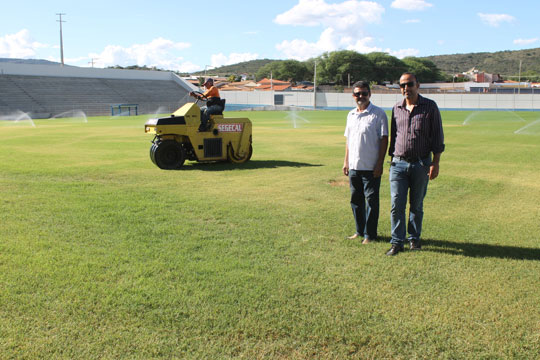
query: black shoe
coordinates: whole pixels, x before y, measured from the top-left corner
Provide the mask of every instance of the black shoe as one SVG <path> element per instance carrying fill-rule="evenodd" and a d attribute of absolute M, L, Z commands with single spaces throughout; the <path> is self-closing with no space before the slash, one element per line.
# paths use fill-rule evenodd
<path fill-rule="evenodd" d="M 392 256 L 396 255 L 404 250 L 403 245 L 392 244 L 392 246 L 389 251 L 385 254 L 388 256 Z"/>
<path fill-rule="evenodd" d="M 421 243 L 420 239 L 411 239 L 410 242 L 410 250 L 420 250 L 421 248 Z"/>

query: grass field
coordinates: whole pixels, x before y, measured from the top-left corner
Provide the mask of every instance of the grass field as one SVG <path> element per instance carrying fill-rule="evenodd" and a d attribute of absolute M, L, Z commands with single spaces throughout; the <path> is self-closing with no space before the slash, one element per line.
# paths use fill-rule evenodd
<path fill-rule="evenodd" d="M 143 133 L 146 116 L 133 117 L 10 121 L 0 121 L 0 359 L 123 359 L 179 358 L 196 359 L 405 359 L 418 358 L 459 359 L 540 358 L 540 125 L 538 112 L 443 112 L 446 143 L 439 177 L 429 185 L 425 206 L 423 251 L 385 257 L 390 233 L 388 163 L 385 167 L 381 189 L 380 241 L 367 245 L 344 238 L 354 232 L 347 179 L 341 173 L 344 151 L 345 112 L 306 111 L 297 113 L 273 112 L 236 113 L 253 119 L 254 156 L 246 165 L 188 163 L 179 171 L 161 171 L 149 160 L 150 136 Z"/>

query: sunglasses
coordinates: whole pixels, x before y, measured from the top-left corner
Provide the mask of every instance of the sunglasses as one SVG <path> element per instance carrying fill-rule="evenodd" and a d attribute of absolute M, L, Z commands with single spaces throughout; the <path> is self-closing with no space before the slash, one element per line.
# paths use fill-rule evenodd
<path fill-rule="evenodd" d="M 408 81 L 410 82 L 402 83 L 399 84 L 400 88 L 405 88 L 406 86 L 410 87 L 414 87 L 415 85 L 415 81 Z"/>
<path fill-rule="evenodd" d="M 367 96 L 369 95 L 369 91 L 365 90 L 364 91 L 358 92 L 353 93 L 353 95 L 354 97 Z"/>

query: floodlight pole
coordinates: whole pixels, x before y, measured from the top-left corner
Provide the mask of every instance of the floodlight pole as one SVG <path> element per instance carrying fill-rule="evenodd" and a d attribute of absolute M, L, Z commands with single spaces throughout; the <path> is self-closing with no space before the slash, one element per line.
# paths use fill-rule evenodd
<path fill-rule="evenodd" d="M 62 26 L 62 22 L 66 22 L 62 20 L 62 15 L 67 15 L 64 13 L 56 13 L 58 14 L 55 14 L 59 16 L 59 20 L 56 21 L 60 23 L 60 45 L 61 61 L 61 65 L 64 66 L 64 62 L 63 45 Z"/>
<path fill-rule="evenodd" d="M 313 98 L 313 108 L 316 109 L 316 85 L 317 67 L 317 61 L 315 61 L 314 64 L 314 81 Z"/>
<path fill-rule="evenodd" d="M 521 80 L 521 72 L 522 60 L 520 60 L 519 64 L 519 68 L 518 85 L 518 95 L 520 94 Z"/>

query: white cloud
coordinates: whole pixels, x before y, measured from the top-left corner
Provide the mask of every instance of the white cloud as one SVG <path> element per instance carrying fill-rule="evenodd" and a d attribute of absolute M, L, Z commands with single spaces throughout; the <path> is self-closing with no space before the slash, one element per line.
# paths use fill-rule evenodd
<path fill-rule="evenodd" d="M 533 39 L 517 39 L 513 40 L 513 43 L 519 45 L 529 45 L 538 41 L 540 39 L 536 38 L 531 38 Z"/>
<path fill-rule="evenodd" d="M 337 50 L 341 48 L 365 50 L 374 48 L 367 45 L 372 39 L 364 35 L 363 30 L 365 24 L 380 22 L 384 8 L 376 2 L 367 1 L 349 0 L 336 4 L 329 4 L 324 0 L 299 0 L 298 4 L 289 10 L 277 16 L 274 21 L 281 25 L 306 26 L 320 26 L 324 28 L 317 42 L 311 42 L 301 39 L 285 40 L 276 45 L 276 49 L 282 52 L 285 57 L 298 60 L 303 60 L 317 56 L 324 52 Z"/>
<path fill-rule="evenodd" d="M 498 27 L 501 23 L 506 22 L 511 23 L 515 21 L 516 20 L 513 16 L 506 14 L 492 14 L 478 13 L 477 15 L 479 16 L 483 23 L 493 27 Z"/>
<path fill-rule="evenodd" d="M 258 54 L 250 53 L 231 53 L 228 57 L 222 53 L 218 53 L 220 54 L 215 54 L 211 56 L 211 67 L 218 67 L 226 65 L 236 64 L 242 62 L 258 59 Z"/>
<path fill-rule="evenodd" d="M 201 67 L 188 62 L 182 62 L 183 57 L 173 55 L 176 51 L 188 49 L 192 44 L 181 42 L 175 42 L 160 37 L 153 40 L 149 43 L 145 44 L 135 44 L 130 47 L 125 47 L 114 45 L 109 45 L 100 53 L 90 53 L 88 59 L 95 58 L 95 67 L 104 67 L 117 65 L 124 66 L 134 65 L 154 67 L 183 72 L 195 71 Z"/>
<path fill-rule="evenodd" d="M 391 7 L 398 9 L 405 10 L 413 11 L 420 10 L 424 10 L 428 8 L 434 6 L 431 4 L 424 0 L 396 0 L 392 2 Z"/>
<path fill-rule="evenodd" d="M 338 4 L 327 4 L 325 0 L 300 0 L 298 4 L 291 9 L 277 16 L 274 21 L 281 25 L 318 26 L 331 27 L 339 31 L 351 31 L 365 23 L 375 23 L 380 21 L 381 17 L 384 12 L 384 8 L 376 2 L 366 1 L 348 0 Z"/>
<path fill-rule="evenodd" d="M 357 40 L 354 44 L 348 46 L 346 50 L 353 50 L 360 53 L 380 52 L 382 49 L 378 47 L 370 45 L 373 41 L 374 39 L 370 37 L 365 37 L 365 38 Z"/>
<path fill-rule="evenodd" d="M 91 65 L 92 58 L 89 59 L 87 56 L 81 56 L 83 57 L 70 58 L 66 58 L 65 57 L 64 62 L 68 64 L 73 64 L 83 62 L 89 62 L 89 65 Z M 60 58 L 58 58 L 50 56 L 48 60 L 53 61 L 60 62 Z"/>
<path fill-rule="evenodd" d="M 395 51 L 389 50 L 388 48 L 386 52 L 390 53 L 389 54 L 398 58 L 401 59 L 405 57 L 412 56 L 416 56 L 419 54 L 419 50 L 411 48 L 406 48 L 408 49 L 402 49 Z"/>
<path fill-rule="evenodd" d="M 318 43 L 310 43 L 305 40 L 299 39 L 292 40 L 285 40 L 280 43 L 276 45 L 276 49 L 282 52 L 286 58 L 302 61 L 312 57 L 315 57 L 326 51 L 332 51 L 327 49 L 323 49 Z"/>
<path fill-rule="evenodd" d="M 8 34 L 0 38 L 0 57 L 13 58 L 32 58 L 36 56 L 36 50 L 42 48 L 47 48 L 51 46 L 44 44 L 35 41 L 34 42 L 29 32 L 26 28 L 14 34 Z"/>
<path fill-rule="evenodd" d="M 337 36 L 335 30 L 331 28 L 327 28 L 323 32 L 317 42 L 311 43 L 305 40 L 299 39 L 290 40 L 285 40 L 276 45 L 276 49 L 284 53 L 285 57 L 288 58 L 298 60 L 305 60 L 312 57 L 315 57 L 326 51 L 333 51 L 337 50 L 342 42 L 350 42 L 350 38 L 346 37 L 341 38 Z"/>

